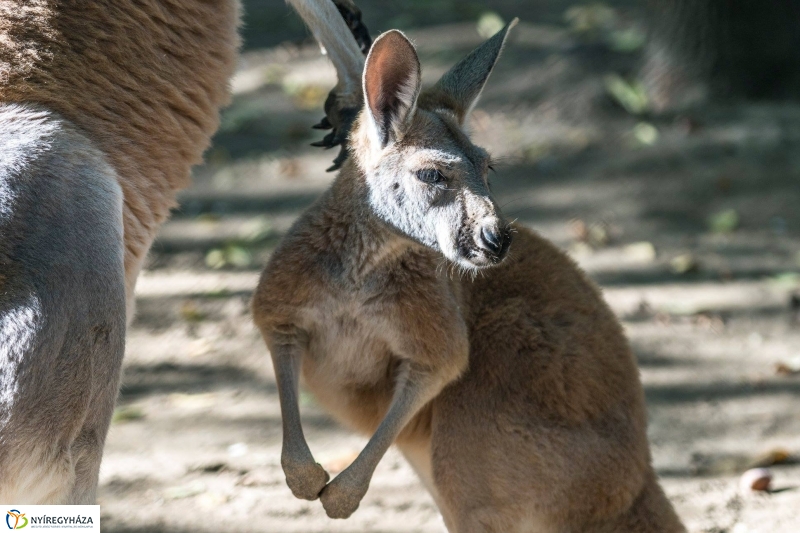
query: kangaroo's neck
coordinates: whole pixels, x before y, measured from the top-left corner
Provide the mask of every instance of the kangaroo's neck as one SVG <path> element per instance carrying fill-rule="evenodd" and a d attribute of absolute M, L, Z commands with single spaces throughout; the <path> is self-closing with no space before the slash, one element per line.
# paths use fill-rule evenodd
<path fill-rule="evenodd" d="M 376 216 L 368 202 L 368 192 L 363 178 L 355 167 L 348 162 L 320 203 L 312 219 L 313 228 L 321 237 L 321 244 L 325 252 L 334 258 L 341 275 L 357 285 L 377 268 L 400 257 L 411 250 L 423 250 L 422 246 L 401 235 Z"/>
<path fill-rule="evenodd" d="M 238 1 L 179 0 L 166 2 L 54 0 L 0 0 L 0 103 L 36 104 L 73 122 L 100 149 L 116 172 L 123 191 L 127 277 L 130 285 L 156 232 L 174 204 L 174 192 L 187 184 L 191 166 L 199 162 L 218 123 L 218 107 L 228 100 L 228 80 L 234 69 L 237 47 Z"/>

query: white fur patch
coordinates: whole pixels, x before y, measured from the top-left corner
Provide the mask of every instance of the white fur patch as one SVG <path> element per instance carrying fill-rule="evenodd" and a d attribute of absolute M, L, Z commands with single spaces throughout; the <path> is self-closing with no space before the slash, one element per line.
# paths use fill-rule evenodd
<path fill-rule="evenodd" d="M 0 425 L 4 424 L 10 415 L 11 407 L 18 392 L 18 386 L 14 370 L 20 363 L 25 354 L 29 352 L 41 326 L 42 320 L 41 304 L 36 296 L 31 294 L 24 303 L 9 309 L 4 309 L 0 315 L 0 361 Z"/>
<path fill-rule="evenodd" d="M 10 456 L 4 469 L 2 482 L 0 482 L 0 502 L 19 502 L 33 505 L 40 504 L 55 504 L 78 503 L 68 501 L 75 479 L 75 473 L 70 454 L 66 451 L 54 454 L 40 448 L 31 450 L 27 448 L 20 453 Z"/>

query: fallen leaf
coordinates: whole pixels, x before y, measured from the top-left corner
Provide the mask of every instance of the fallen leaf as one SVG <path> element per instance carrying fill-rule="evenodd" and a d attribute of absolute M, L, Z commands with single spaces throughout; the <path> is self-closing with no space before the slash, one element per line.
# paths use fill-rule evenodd
<path fill-rule="evenodd" d="M 641 115 L 649 109 L 649 103 L 646 91 L 641 83 L 637 80 L 629 82 L 617 74 L 610 74 L 604 77 L 604 84 L 607 92 L 615 101 L 629 113 L 633 115 Z M 650 128 L 655 129 L 651 124 Z"/>
<path fill-rule="evenodd" d="M 165 489 L 162 494 L 164 499 L 169 500 L 182 499 L 195 496 L 204 493 L 207 489 L 205 484 L 199 481 L 195 481 L 188 484 Z"/>
<path fill-rule="evenodd" d="M 145 413 L 142 408 L 134 405 L 127 406 L 120 406 L 115 409 L 112 419 L 112 423 L 118 423 L 132 421 L 141 419 L 145 417 Z"/>
<path fill-rule="evenodd" d="M 316 110 L 322 107 L 328 95 L 329 89 L 318 85 L 295 85 L 284 83 L 284 90 L 293 97 L 293 103 L 298 109 L 305 110 Z"/>
<path fill-rule="evenodd" d="M 206 265 L 210 268 L 215 269 L 220 269 L 226 265 L 225 256 L 224 252 L 219 249 L 212 249 L 206 254 L 205 261 Z"/>
<path fill-rule="evenodd" d="M 634 127 L 633 132 L 634 137 L 642 144 L 649 146 L 655 144 L 659 137 L 659 133 L 655 126 L 646 122 L 640 122 Z"/>
<path fill-rule="evenodd" d="M 186 321 L 192 323 L 201 322 L 206 318 L 206 314 L 201 311 L 196 301 L 188 300 L 181 305 L 180 312 L 181 317 Z"/>
<path fill-rule="evenodd" d="M 739 215 L 735 209 L 727 209 L 713 214 L 708 219 L 708 225 L 710 230 L 715 233 L 731 233 L 739 226 Z"/>
<path fill-rule="evenodd" d="M 579 35 L 590 36 L 596 34 L 600 34 L 612 30 L 617 23 L 617 16 L 615 10 L 604 3 L 596 2 L 588 5 L 573 6 L 566 10 L 564 17 L 570 27 L 571 31 Z"/>
<path fill-rule="evenodd" d="M 270 220 L 266 217 L 257 217 L 247 223 L 243 229 L 243 235 L 245 240 L 249 242 L 257 242 L 273 235 L 274 233 L 274 229 Z"/>
<path fill-rule="evenodd" d="M 646 36 L 644 32 L 634 26 L 623 30 L 613 31 L 609 36 L 609 43 L 611 48 L 616 51 L 626 53 L 634 52 L 642 48 L 646 41 Z"/>
<path fill-rule="evenodd" d="M 214 393 L 201 393 L 197 394 L 177 393 L 171 393 L 168 397 L 170 403 L 179 408 L 188 409 L 207 409 L 218 403 L 218 396 Z"/>
<path fill-rule="evenodd" d="M 203 507 L 212 508 L 228 502 L 230 500 L 230 496 L 223 493 L 217 492 L 206 492 L 208 493 L 201 494 L 198 499 L 198 504 Z"/>
<path fill-rule="evenodd" d="M 787 450 L 782 448 L 776 448 L 756 457 L 749 466 L 751 468 L 761 468 L 771 466 L 788 462 L 792 457 L 791 453 Z"/>
<path fill-rule="evenodd" d="M 645 241 L 634 243 L 628 245 L 623 249 L 623 253 L 627 259 L 638 262 L 647 263 L 654 261 L 656 258 L 656 250 L 652 243 Z"/>
<path fill-rule="evenodd" d="M 693 255 L 688 253 L 677 256 L 670 260 L 670 267 L 673 272 L 677 274 L 685 274 L 696 271 L 699 267 L 699 263 Z"/>

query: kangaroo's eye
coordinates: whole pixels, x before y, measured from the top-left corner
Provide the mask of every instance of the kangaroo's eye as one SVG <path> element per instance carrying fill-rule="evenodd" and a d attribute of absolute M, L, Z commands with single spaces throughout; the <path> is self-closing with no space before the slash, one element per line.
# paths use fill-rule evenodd
<path fill-rule="evenodd" d="M 445 178 L 443 174 L 436 169 L 432 168 L 424 169 L 416 171 L 416 177 L 421 181 L 428 184 L 440 184 L 445 182 Z"/>

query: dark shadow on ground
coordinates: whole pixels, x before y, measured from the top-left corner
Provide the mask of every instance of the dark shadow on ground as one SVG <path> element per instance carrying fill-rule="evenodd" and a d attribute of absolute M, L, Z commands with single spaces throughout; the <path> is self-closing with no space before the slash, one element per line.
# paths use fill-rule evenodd
<path fill-rule="evenodd" d="M 728 382 L 661 385 L 645 385 L 645 393 L 648 404 L 676 404 L 694 402 L 715 402 L 752 397 L 787 394 L 796 396 L 800 395 L 800 379 L 785 379 L 778 381 L 766 381 L 758 383 L 734 383 Z"/>
<path fill-rule="evenodd" d="M 222 388 L 252 389 L 271 394 L 277 394 L 277 388 L 274 381 L 261 379 L 250 371 L 232 365 L 216 364 L 212 365 L 198 364 L 159 363 L 155 365 L 127 365 L 118 402 L 124 405 L 154 394 L 164 394 L 176 392 L 187 393 L 206 392 Z"/>

